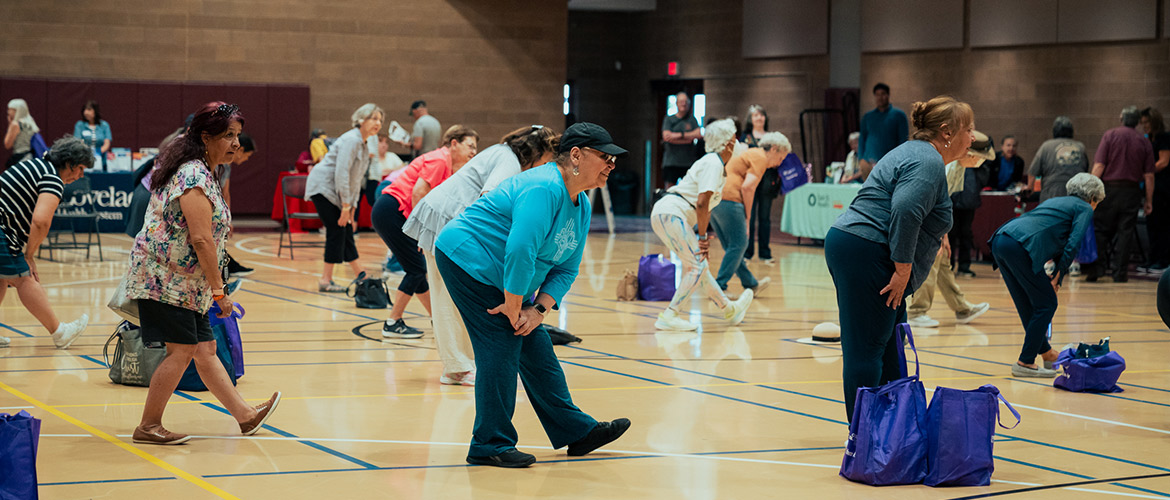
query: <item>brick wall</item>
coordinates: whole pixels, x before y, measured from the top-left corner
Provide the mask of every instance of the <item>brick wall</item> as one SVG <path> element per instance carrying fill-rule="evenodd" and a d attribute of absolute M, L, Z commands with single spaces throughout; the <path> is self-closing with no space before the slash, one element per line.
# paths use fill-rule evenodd
<path fill-rule="evenodd" d="M 1018 137 L 1020 153 L 1029 163 L 1041 143 L 1050 138 L 1053 119 L 1062 114 L 1072 118 L 1076 132 L 1075 138 L 1085 143 L 1091 159 L 1104 131 L 1119 125 L 1118 116 L 1126 105 L 1153 106 L 1165 113 L 1170 111 L 1170 41 L 1161 39 L 1147 42 L 1047 46 L 1019 48 L 940 51 L 883 55 L 871 54 L 862 56 L 863 109 L 873 109 L 868 88 L 881 80 L 891 86 L 893 104 L 907 111 L 912 102 L 947 93 L 970 103 L 975 111 L 977 128 L 991 135 L 999 146 L 1001 136 L 1010 135 Z"/>
<path fill-rule="evenodd" d="M 0 32 L 0 75 L 9 76 L 223 82 L 299 83 L 311 86 L 311 123 L 336 135 L 348 129 L 350 113 L 364 102 L 375 102 L 387 110 L 387 117 L 409 128 L 408 107 L 415 98 L 428 100 L 430 111 L 446 126 L 461 122 L 476 129 L 489 144 L 513 128 L 534 123 L 561 124 L 561 88 L 565 78 L 567 5 L 563 2 L 512 2 L 501 0 L 390 1 L 386 0 L 252 0 L 241 2 L 222 0 L 42 0 L 0 2 L 4 27 Z"/>

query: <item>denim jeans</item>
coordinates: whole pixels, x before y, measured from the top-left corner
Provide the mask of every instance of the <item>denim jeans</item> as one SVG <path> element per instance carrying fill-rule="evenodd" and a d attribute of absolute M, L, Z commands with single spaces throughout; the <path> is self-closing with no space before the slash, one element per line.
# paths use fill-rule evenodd
<path fill-rule="evenodd" d="M 715 280 L 724 291 L 733 274 L 739 277 L 741 284 L 745 289 L 757 286 L 758 282 L 744 262 L 744 256 L 748 241 L 748 232 L 746 216 L 743 203 L 724 201 L 711 210 L 710 221 L 724 249 L 725 253 Z"/>

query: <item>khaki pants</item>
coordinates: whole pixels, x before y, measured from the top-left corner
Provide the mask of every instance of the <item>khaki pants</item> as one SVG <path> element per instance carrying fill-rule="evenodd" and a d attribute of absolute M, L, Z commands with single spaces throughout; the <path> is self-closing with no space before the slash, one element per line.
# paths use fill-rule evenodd
<path fill-rule="evenodd" d="M 926 315 L 932 305 L 936 287 L 943 296 L 951 310 L 955 312 L 957 316 L 964 316 L 970 313 L 973 305 L 966 300 L 964 295 L 955 282 L 955 276 L 950 267 L 950 254 L 940 249 L 928 276 L 923 283 L 910 298 L 908 304 L 908 319 Z"/>
<path fill-rule="evenodd" d="M 427 279 L 430 287 L 432 320 L 438 352 L 443 365 L 443 374 L 450 374 L 466 372 L 475 370 L 474 354 L 468 333 L 463 320 L 453 301 L 444 281 L 437 268 L 434 255 L 424 250 L 427 269 Z"/>

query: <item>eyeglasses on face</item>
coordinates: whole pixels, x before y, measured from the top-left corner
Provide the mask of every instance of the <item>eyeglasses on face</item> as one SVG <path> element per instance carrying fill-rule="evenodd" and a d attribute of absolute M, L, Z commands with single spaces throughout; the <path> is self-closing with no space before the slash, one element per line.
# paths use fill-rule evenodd
<path fill-rule="evenodd" d="M 608 154 L 592 148 L 584 148 L 584 149 L 595 152 L 597 157 L 603 160 L 606 164 L 611 166 L 615 165 L 616 159 L 616 155 Z"/>

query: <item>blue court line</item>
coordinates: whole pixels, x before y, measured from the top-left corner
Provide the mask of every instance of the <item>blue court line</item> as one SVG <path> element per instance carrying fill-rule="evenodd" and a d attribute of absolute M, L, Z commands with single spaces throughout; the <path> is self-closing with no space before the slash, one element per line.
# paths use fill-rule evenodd
<path fill-rule="evenodd" d="M 614 357 L 675 370 L 687 372 L 724 380 L 745 383 L 749 383 L 726 377 L 720 376 L 651 362 L 631 359 L 619 355 L 573 346 L 567 346 L 574 349 L 608 355 Z M 1144 466 L 1152 468 L 1156 470 L 1163 470 L 1159 467 L 1125 460 L 1075 449 L 1073 448 L 1062 447 L 1041 442 L 1012 437 L 1016 439 L 1038 445 L 1051 447 L 1080 454 L 1085 454 L 1101 458 L 1107 458 L 1116 460 L 1121 462 Z M 647 381 L 663 384 L 664 383 L 651 379 L 609 370 L 602 369 L 577 363 L 571 363 L 562 361 L 562 362 L 596 370 L 602 371 Z M 770 406 L 750 401 L 741 400 L 703 391 L 683 388 L 695 392 L 714 395 L 728 399 L 741 401 L 760 406 L 775 408 Z M 813 415 L 809 415 L 784 409 L 779 410 L 799 414 L 823 420 L 833 421 L 833 420 Z M 838 350 L 840 349 L 829 346 L 817 345 L 815 346 Z M 984 376 L 994 377 L 993 376 L 976 372 L 968 372 Z M 939 366 L 939 368 L 952 369 L 952 368 Z M 796 391 L 786 391 L 788 392 L 800 394 Z M 845 422 L 835 421 L 834 422 L 845 424 Z M 762 385 L 760 387 L 770 388 L 770 387 Z M 843 404 L 841 401 L 834 401 L 838 403 Z"/>
<path fill-rule="evenodd" d="M 25 337 L 34 337 L 34 335 L 28 333 L 8 325 L 0 322 L 0 328 L 3 328 L 9 330 Z"/>
<path fill-rule="evenodd" d="M 260 476 L 312 474 L 339 472 L 358 472 L 376 470 L 381 471 L 419 469 L 434 469 L 476 467 L 487 467 L 467 464 L 446 464 L 442 465 L 396 466 L 365 468 L 321 469 L 243 473 L 233 473 L 202 475 L 203 478 L 249 477 Z M 778 449 L 702 452 L 689 454 L 696 456 L 710 456 L 811 451 L 831 450 L 844 449 L 838 445 L 837 447 L 822 447 Z M 680 458 L 672 456 L 666 456 L 650 453 L 642 455 L 603 456 L 579 458 L 569 458 L 539 461 L 538 464 L 617 460 L 645 458 Z M 177 479 L 173 477 L 149 477 L 151 478 L 77 481 L 70 482 L 42 483 L 38 486 L 48 486 L 113 483 L 143 481 L 170 480 Z M 603 449 L 598 453 L 604 453 Z"/>
<path fill-rule="evenodd" d="M 378 467 L 372 464 L 338 451 L 321 445 L 312 441 L 302 440 L 298 440 L 297 442 L 360 466 L 366 469 L 377 469 Z M 175 391 L 174 394 L 191 401 L 199 401 L 201 405 L 212 409 L 230 416 L 230 412 L 224 408 L 216 404 L 200 400 L 200 399 L 180 391 Z M 263 428 L 275 433 L 284 437 L 298 438 L 298 436 L 268 424 L 264 424 Z"/>
<path fill-rule="evenodd" d="M 110 366 L 103 361 L 88 355 L 79 355 L 78 357 L 98 364 L 104 367 L 108 368 Z"/>

